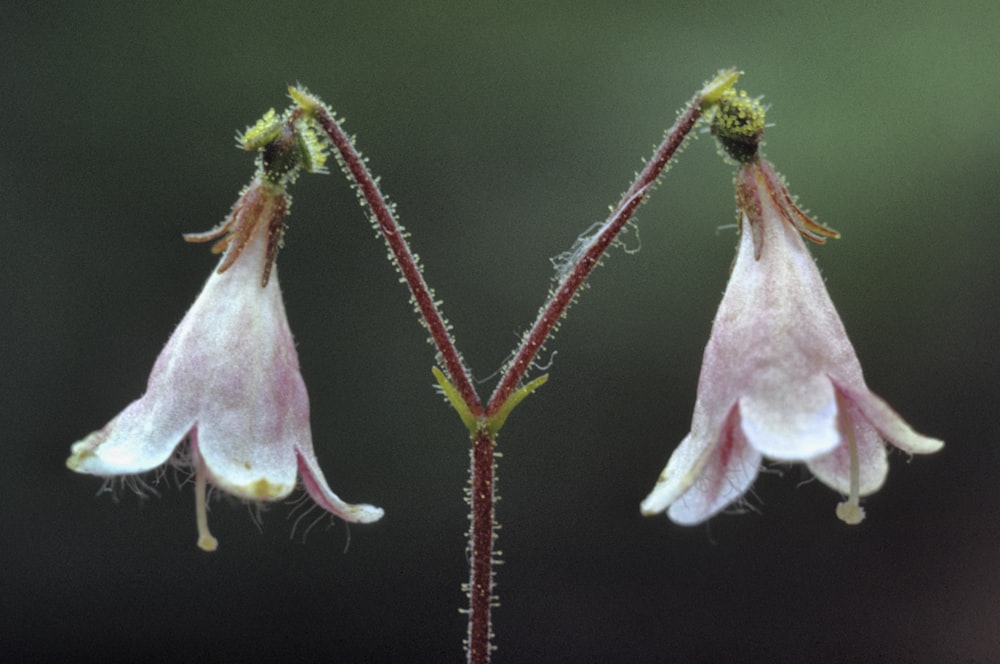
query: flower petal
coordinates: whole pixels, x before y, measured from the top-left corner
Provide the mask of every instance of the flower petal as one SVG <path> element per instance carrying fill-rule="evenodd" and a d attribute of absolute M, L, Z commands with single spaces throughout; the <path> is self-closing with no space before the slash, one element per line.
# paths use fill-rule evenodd
<path fill-rule="evenodd" d="M 668 516 L 676 523 L 683 525 L 693 525 L 706 520 L 723 509 L 743 495 L 754 481 L 759 471 L 761 456 L 747 441 L 739 425 L 740 416 L 738 408 L 734 406 L 722 431 L 720 440 L 702 469 L 694 485 L 670 506 Z"/>
<path fill-rule="evenodd" d="M 99 431 L 94 432 L 71 447 L 72 455 L 67 461 L 67 466 L 77 472 L 104 476 L 143 473 L 165 463 L 192 426 L 193 422 L 183 406 L 169 396 L 150 391 L 142 398 L 133 402 Z"/>
<path fill-rule="evenodd" d="M 251 233 L 240 256 L 225 273 L 214 272 L 173 336 L 163 355 L 168 358 L 161 373 L 154 369 L 154 376 L 164 384 L 163 390 L 198 394 L 196 435 L 199 452 L 212 483 L 233 494 L 248 500 L 277 500 L 293 492 L 297 480 L 296 445 L 310 443 L 308 395 L 298 367 L 298 360 L 283 304 L 276 268 L 266 286 L 261 286 L 260 269 L 268 246 L 266 228 L 261 224 L 246 231 Z"/>
<path fill-rule="evenodd" d="M 838 382 L 837 387 L 846 400 L 855 405 L 863 416 L 881 435 L 884 439 L 900 449 L 910 454 L 925 454 L 937 452 L 945 445 L 941 440 L 922 435 L 916 432 L 882 399 L 869 390 L 852 389 Z"/>
<path fill-rule="evenodd" d="M 884 482 L 888 471 L 887 453 L 881 438 L 876 430 L 863 416 L 859 409 L 847 399 L 840 401 L 845 407 L 844 419 L 853 430 L 844 433 L 845 437 L 849 434 L 853 434 L 858 457 L 859 483 L 859 495 L 868 495 L 879 490 Z M 832 452 L 806 462 L 809 469 L 823 484 L 845 495 L 849 495 L 851 490 L 850 480 L 851 468 L 849 444 L 843 443 Z"/>
<path fill-rule="evenodd" d="M 298 451 L 298 467 L 305 489 L 314 500 L 322 507 L 346 521 L 360 523 L 369 523 L 377 521 L 384 515 L 384 510 L 369 504 L 351 504 L 342 500 L 330 489 L 314 455 L 311 449 Z"/>
<path fill-rule="evenodd" d="M 767 390 L 758 390 L 739 399 L 742 429 L 748 441 L 757 451 L 770 458 L 781 461 L 801 461 L 824 454 L 835 448 L 841 440 L 837 425 L 837 405 L 835 392 L 831 383 L 825 375 L 819 375 L 793 383 L 786 383 L 778 376 L 778 384 Z"/>
<path fill-rule="evenodd" d="M 259 408 L 221 414 L 216 412 L 198 424 L 196 433 L 200 452 L 213 484 L 241 498 L 252 500 L 278 500 L 290 494 L 296 486 L 297 471 L 293 443 L 283 432 L 277 431 L 266 415 L 276 415 L 267 411 L 268 405 Z"/>
<path fill-rule="evenodd" d="M 640 504 L 640 510 L 643 515 L 649 516 L 662 513 L 693 485 L 710 456 L 710 450 L 706 450 L 704 441 L 697 440 L 689 433 L 671 455 L 665 468 L 661 473 L 652 491 Z"/>
<path fill-rule="evenodd" d="M 674 452 L 652 492 L 641 502 L 641 512 L 646 515 L 661 513 L 669 508 L 669 518 L 680 524 L 694 524 L 705 520 L 742 495 L 752 483 L 759 469 L 760 454 L 748 445 L 738 425 L 739 415 L 738 407 L 734 405 L 720 430 L 716 441 L 708 442 L 696 438 L 689 434 Z"/>

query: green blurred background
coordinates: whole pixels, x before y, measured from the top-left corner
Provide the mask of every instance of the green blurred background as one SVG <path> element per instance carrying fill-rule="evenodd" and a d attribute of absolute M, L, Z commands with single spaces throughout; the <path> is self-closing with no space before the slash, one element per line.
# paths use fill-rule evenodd
<path fill-rule="evenodd" d="M 311 401 L 317 453 L 333 488 L 348 500 L 378 503 L 388 515 L 375 526 L 318 525 L 303 542 L 283 504 L 265 510 L 261 532 L 244 506 L 216 501 L 210 518 L 221 549 L 209 556 L 196 549 L 192 490 L 161 482 L 157 499 L 95 497 L 101 481 L 65 470 L 70 443 L 102 425 L 143 391 L 151 364 L 216 262 L 205 247 L 183 244 L 180 233 L 206 230 L 222 219 L 252 171 L 252 157 L 234 149 L 234 132 L 286 101 L 285 86 L 301 81 L 344 116 L 399 210 L 484 394 L 546 293 L 555 257 L 616 201 L 680 107 L 719 66 L 742 68 L 742 86 L 771 104 L 765 151 L 805 206 L 844 237 L 814 251 L 873 387 L 920 431 L 947 440 L 945 452 L 923 459 L 894 454 L 886 487 L 866 502 L 868 521 L 850 529 L 833 516 L 838 497 L 796 466 L 760 476 L 750 501 L 758 510 L 689 529 L 639 515 L 637 507 L 689 426 L 701 356 L 735 245 L 731 171 L 707 135 L 691 143 L 639 217 L 641 252 L 613 252 L 540 360 L 553 360 L 550 383 L 518 409 L 501 436 L 498 661 L 1000 661 L 1000 518 L 997 330 L 996 190 L 1000 117 L 1000 13 L 996 1 L 911 3 L 693 2 L 521 4 L 401 3 L 5 3 L 0 37 L 3 94 L 1 314 L 4 339 L 0 642 L 7 661 L 459 661 L 464 628 L 466 435 L 432 387 L 432 352 L 384 253 L 340 173 L 301 178 L 279 268 Z"/>

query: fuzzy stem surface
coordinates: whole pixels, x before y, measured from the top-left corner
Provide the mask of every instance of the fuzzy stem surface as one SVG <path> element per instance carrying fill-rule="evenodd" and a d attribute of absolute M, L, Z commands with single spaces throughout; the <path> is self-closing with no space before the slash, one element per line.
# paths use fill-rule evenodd
<path fill-rule="evenodd" d="M 492 650 L 492 632 L 491 609 L 495 601 L 494 586 L 494 545 L 496 540 L 494 507 L 495 501 L 495 436 L 481 429 L 472 437 L 470 501 L 471 505 L 469 538 L 470 556 L 470 575 L 468 587 L 469 597 L 467 647 L 468 662 L 472 664 L 484 664 L 490 661 Z"/>
<path fill-rule="evenodd" d="M 530 331 L 524 336 L 521 344 L 488 402 L 486 412 L 489 416 L 499 410 L 517 388 L 534 359 L 573 300 L 583 283 L 620 232 L 631 219 L 669 162 L 702 115 L 702 96 L 696 95 L 678 118 L 643 169 L 586 248 L 550 295 Z"/>
<path fill-rule="evenodd" d="M 452 381 L 473 414 L 480 415 L 483 410 L 480 400 L 472 385 L 471 377 L 465 367 L 449 333 L 445 322 L 410 248 L 403 231 L 386 199 L 364 161 L 351 140 L 324 105 L 318 103 L 312 110 L 315 118 L 339 154 L 342 162 L 355 182 L 363 199 L 373 214 L 378 225 L 410 290 L 411 294 Z"/>
<path fill-rule="evenodd" d="M 472 432 L 469 541 L 470 561 L 467 655 L 470 664 L 485 664 L 490 661 L 493 648 L 491 609 L 495 605 L 494 576 L 496 528 L 495 515 L 495 431 L 487 430 L 488 418 L 502 409 L 517 389 L 534 359 L 592 270 L 644 200 L 676 152 L 702 115 L 705 98 L 700 93 L 692 99 L 606 221 L 551 293 L 530 331 L 526 335 L 485 408 L 479 398 L 437 306 L 393 212 L 352 141 L 326 107 L 317 101 L 311 112 L 339 154 L 341 160 L 375 218 L 378 227 L 390 248 L 457 391 L 480 426 Z"/>

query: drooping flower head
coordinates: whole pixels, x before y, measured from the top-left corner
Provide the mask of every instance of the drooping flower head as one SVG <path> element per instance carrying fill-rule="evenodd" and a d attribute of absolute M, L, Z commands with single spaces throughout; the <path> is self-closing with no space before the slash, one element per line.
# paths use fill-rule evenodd
<path fill-rule="evenodd" d="M 643 514 L 667 513 L 680 524 L 698 524 L 737 500 L 752 485 L 764 457 L 781 462 L 803 462 L 822 483 L 849 497 L 837 507 L 837 515 L 847 523 L 859 523 L 864 515 L 858 498 L 879 490 L 887 473 L 885 441 L 910 454 L 934 453 L 943 443 L 916 433 L 880 398 L 867 388 L 859 361 L 802 236 L 820 244 L 840 234 L 811 220 L 797 205 L 770 164 L 756 152 L 764 126 L 761 104 L 731 92 L 720 106 L 713 129 L 726 151 L 741 164 L 736 177 L 736 196 L 740 221 L 740 239 L 736 258 L 704 355 L 691 431 L 671 457 L 652 492 L 641 504 Z"/>
<path fill-rule="evenodd" d="M 205 500 L 207 483 L 240 498 L 253 501 L 275 501 L 290 495 L 299 479 L 318 506 L 348 521 L 368 523 L 380 519 L 384 511 L 371 505 L 345 503 L 328 487 L 313 450 L 309 417 L 309 401 L 286 315 L 274 263 L 290 201 L 286 188 L 300 168 L 321 170 L 323 153 L 309 139 L 309 129 L 295 115 L 279 118 L 272 111 L 240 139 L 245 149 L 262 149 L 257 176 L 241 195 L 227 221 L 209 233 L 185 236 L 190 241 L 218 240 L 214 252 L 225 252 L 197 299 L 174 332 L 155 363 L 145 393 L 101 429 L 74 444 L 67 465 L 74 471 L 108 477 L 141 473 L 160 467 L 179 451 L 183 439 L 189 441 L 187 451 L 195 476 L 199 547 L 213 551 L 218 543 L 208 530 Z"/>

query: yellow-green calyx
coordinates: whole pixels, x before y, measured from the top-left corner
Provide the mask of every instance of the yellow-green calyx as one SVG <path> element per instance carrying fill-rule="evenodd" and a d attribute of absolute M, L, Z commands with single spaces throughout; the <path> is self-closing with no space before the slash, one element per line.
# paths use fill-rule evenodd
<path fill-rule="evenodd" d="M 432 372 L 449 402 L 456 411 L 463 423 L 473 436 L 481 432 L 487 432 L 492 437 L 496 435 L 502 427 L 512 410 L 525 398 L 536 390 L 548 380 L 547 374 L 533 380 L 512 393 L 498 410 L 491 416 L 482 415 L 478 416 L 473 413 L 463 399 L 458 391 L 441 370 L 436 367 L 432 367 Z"/>
<path fill-rule="evenodd" d="M 465 426 L 469 429 L 471 433 L 475 433 L 479 427 L 479 418 L 471 411 L 459 392 L 440 369 L 434 366 L 431 371 L 451 406 L 455 409 Z"/>
<path fill-rule="evenodd" d="M 500 430 L 510 413 L 521 401 L 540 387 L 548 380 L 548 375 L 546 374 L 531 381 L 512 393 L 498 410 L 486 420 L 488 430 L 494 434 Z"/>
<path fill-rule="evenodd" d="M 765 110 L 759 100 L 750 98 L 745 91 L 735 91 L 729 88 L 721 96 L 712 123 L 712 132 L 728 155 L 737 161 L 744 163 L 753 161 L 757 158 L 759 145 L 765 128 Z"/>

